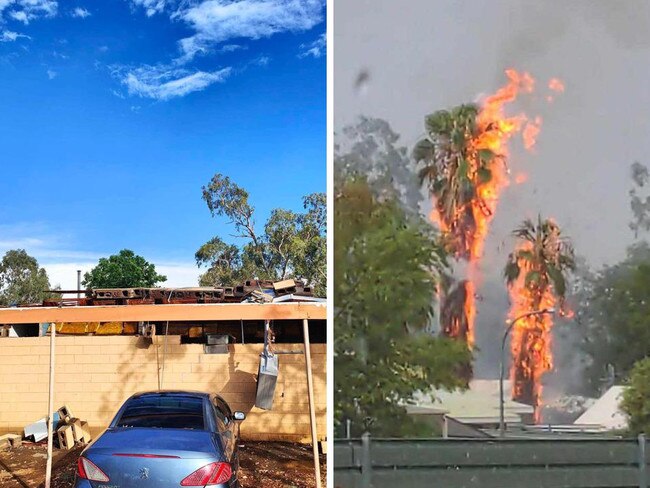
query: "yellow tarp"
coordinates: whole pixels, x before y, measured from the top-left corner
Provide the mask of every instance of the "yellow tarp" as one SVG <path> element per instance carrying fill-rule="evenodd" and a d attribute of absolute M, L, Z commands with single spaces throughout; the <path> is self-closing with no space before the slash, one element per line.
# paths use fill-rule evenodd
<path fill-rule="evenodd" d="M 77 335 L 84 334 L 107 335 L 136 334 L 137 330 L 137 324 L 128 322 L 88 322 L 84 323 L 56 323 L 56 332 L 59 334 L 66 334 Z"/>

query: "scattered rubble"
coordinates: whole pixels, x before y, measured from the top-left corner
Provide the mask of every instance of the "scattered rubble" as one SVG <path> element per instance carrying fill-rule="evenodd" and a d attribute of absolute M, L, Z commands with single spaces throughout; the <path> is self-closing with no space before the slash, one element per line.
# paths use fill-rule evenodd
<path fill-rule="evenodd" d="M 87 422 L 74 417 L 67 406 L 62 406 L 57 412 L 53 413 L 53 423 L 55 431 L 54 440 L 55 447 L 66 450 L 72 449 L 76 445 L 89 443 L 91 439 L 90 431 Z M 2 448 L 2 438 L 13 439 L 10 446 L 15 447 L 14 444 L 19 445 L 15 438 L 24 439 L 27 441 L 37 443 L 47 439 L 48 432 L 47 417 L 44 417 L 33 423 L 25 426 L 23 436 L 8 434 L 10 435 L 0 437 L 0 448 Z"/>
<path fill-rule="evenodd" d="M 78 306 L 127 305 L 160 304 L 222 303 L 256 302 L 261 303 L 272 302 L 274 299 L 291 295 L 302 297 L 313 297 L 313 289 L 299 280 L 290 279 L 276 282 L 265 280 L 248 280 L 238 285 L 231 287 L 200 287 L 178 288 L 113 288 L 84 290 L 85 297 L 68 298 L 63 295 L 80 293 L 80 290 L 50 290 L 50 292 L 58 294 L 60 298 L 43 301 L 42 306 Z"/>

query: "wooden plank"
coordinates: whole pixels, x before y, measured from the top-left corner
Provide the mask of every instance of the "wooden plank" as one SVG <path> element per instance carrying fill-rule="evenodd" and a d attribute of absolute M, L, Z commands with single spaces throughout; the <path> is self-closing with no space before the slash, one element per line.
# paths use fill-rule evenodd
<path fill-rule="evenodd" d="M 237 303 L 235 304 L 172 304 L 150 305 L 104 306 L 4 308 L 0 309 L 0 324 L 26 324 L 76 322 L 136 322 L 159 321 L 205 321 L 228 320 L 296 320 L 301 319 L 326 320 L 326 305 L 319 303 L 287 303 L 265 304 Z"/>
<path fill-rule="evenodd" d="M 477 441 L 436 440 L 410 441 L 372 441 L 371 460 L 373 467 L 385 466 L 389 467 L 402 466 L 406 467 L 485 466 L 507 465 L 511 466 L 560 465 L 633 465 L 637 464 L 638 450 L 637 441 L 609 440 L 551 440 Z"/>

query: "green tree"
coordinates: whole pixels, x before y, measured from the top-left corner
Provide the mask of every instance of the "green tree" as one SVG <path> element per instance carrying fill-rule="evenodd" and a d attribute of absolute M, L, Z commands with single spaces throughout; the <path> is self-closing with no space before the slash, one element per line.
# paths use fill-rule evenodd
<path fill-rule="evenodd" d="M 314 193 L 303 198 L 304 212 L 299 213 L 283 209 L 274 209 L 260 233 L 256 227 L 254 216 L 254 208 L 249 202 L 249 193 L 225 176 L 217 173 L 203 190 L 203 198 L 213 216 L 226 217 L 235 228 L 234 236 L 248 241 L 242 246 L 227 243 L 220 237 L 215 237 L 202 246 L 195 254 L 197 265 L 209 268 L 200 278 L 201 285 L 208 286 L 229 285 L 256 277 L 267 280 L 280 280 L 293 277 L 313 286 L 318 296 L 324 296 L 326 289 L 326 198 L 324 193 Z"/>
<path fill-rule="evenodd" d="M 596 271 L 586 271 L 583 278 L 576 288 L 573 300 L 579 304 L 575 321 L 581 336 L 582 348 L 587 357 L 582 384 L 586 386 L 585 393 L 597 395 L 614 382 L 623 380 L 628 377 L 635 363 L 650 355 L 650 319 L 647 319 L 650 303 L 650 245 L 642 238 L 628 247 L 626 257 L 618 263 L 606 266 Z M 630 227 L 634 232 L 635 239 L 650 229 L 650 197 L 644 195 L 650 174 L 646 166 L 636 162 L 631 165 L 632 188 L 629 193 L 632 216 Z"/>
<path fill-rule="evenodd" d="M 628 387 L 624 391 L 621 404 L 621 408 L 628 418 L 628 428 L 633 434 L 646 433 L 650 433 L 650 356 L 636 362 L 633 367 L 628 382 Z"/>
<path fill-rule="evenodd" d="M 583 347 L 590 359 L 586 371 L 586 382 L 593 385 L 592 392 L 596 393 L 608 369 L 613 367 L 615 379 L 621 380 L 627 376 L 636 362 L 650 355 L 650 246 L 643 241 L 629 247 L 626 259 L 615 265 L 603 267 L 587 285 L 585 296 L 581 302 L 578 317 L 584 339 Z"/>
<path fill-rule="evenodd" d="M 523 312 L 533 312 L 547 307 L 546 297 L 550 294 L 558 299 L 562 310 L 566 292 L 566 274 L 575 269 L 575 260 L 573 247 L 562 234 L 559 226 L 550 219 L 544 220 L 539 216 L 536 224 L 527 218 L 512 234 L 520 241 L 517 249 L 509 255 L 504 274 L 508 287 L 513 287 L 517 282 L 522 284 L 522 301 L 519 305 Z M 547 368 L 546 359 L 542 354 L 549 348 L 547 342 L 549 338 L 544 326 L 545 316 L 537 316 L 529 319 L 527 326 L 523 332 L 518 347 L 518 357 L 513 360 L 515 365 L 514 388 L 516 399 L 534 405 L 538 405 L 538 379 Z"/>
<path fill-rule="evenodd" d="M 335 397 L 335 421 L 338 427 L 347 419 L 351 420 L 353 433 L 357 435 L 366 430 L 376 435 L 399 436 L 422 434 L 422 428 L 407 415 L 404 405 L 418 391 L 428 391 L 433 387 L 462 388 L 466 383 L 458 373 L 467 368 L 472 356 L 463 343 L 436 337 L 431 333 L 432 301 L 436 286 L 447 266 L 446 253 L 438 243 L 430 225 L 407 214 L 395 199 L 378 199 L 365 180 L 360 178 L 346 179 L 339 176 L 335 187 L 334 299 Z"/>
<path fill-rule="evenodd" d="M 0 305 L 7 306 L 39 303 L 52 295 L 46 292 L 50 288 L 50 283 L 45 269 L 39 266 L 36 259 L 28 255 L 26 251 L 22 249 L 7 251 L 0 263 Z"/>
<path fill-rule="evenodd" d="M 375 193 L 381 197 L 395 197 L 401 202 L 406 210 L 411 213 L 418 213 L 424 197 L 418 175 L 416 162 L 412 159 L 406 147 L 399 145 L 400 137 L 385 120 L 362 116 L 354 123 L 343 128 L 340 133 L 335 134 L 335 164 L 340 177 L 352 177 L 356 175 L 363 175 Z"/>
<path fill-rule="evenodd" d="M 630 205 L 633 215 L 633 219 L 628 226 L 634 231 L 636 238 L 641 231 L 650 231 L 650 196 L 644 197 L 640 194 L 649 181 L 650 177 L 650 172 L 646 166 L 638 162 L 634 162 L 631 166 L 631 175 L 633 186 L 629 192 L 630 200 Z"/>
<path fill-rule="evenodd" d="M 102 288 L 123 288 L 146 287 L 154 287 L 159 283 L 167 280 L 166 277 L 157 273 L 154 265 L 148 262 L 141 256 L 137 255 L 131 250 L 123 249 L 118 254 L 105 258 L 101 258 L 96 266 L 84 275 L 83 285 L 91 289 Z"/>

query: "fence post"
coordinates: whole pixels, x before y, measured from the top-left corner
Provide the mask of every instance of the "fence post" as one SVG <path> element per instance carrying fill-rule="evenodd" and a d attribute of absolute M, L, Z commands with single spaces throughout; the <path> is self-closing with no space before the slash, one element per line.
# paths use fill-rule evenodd
<path fill-rule="evenodd" d="M 647 481 L 647 474 L 646 453 L 645 455 L 646 447 L 646 437 L 643 433 L 638 435 L 639 459 L 638 458 L 639 466 L 639 488 L 648 488 Z"/>
<path fill-rule="evenodd" d="M 361 483 L 360 488 L 371 488 L 372 484 L 371 483 L 372 469 L 370 453 L 370 445 L 371 439 L 369 433 L 364 433 L 362 436 L 362 443 L 361 466 Z"/>

